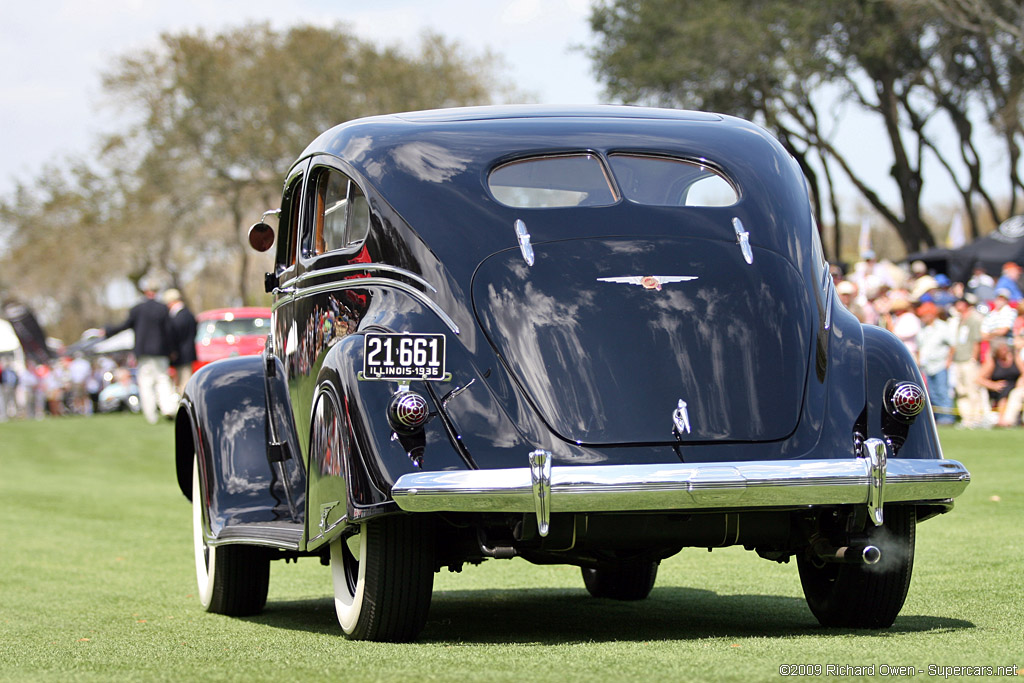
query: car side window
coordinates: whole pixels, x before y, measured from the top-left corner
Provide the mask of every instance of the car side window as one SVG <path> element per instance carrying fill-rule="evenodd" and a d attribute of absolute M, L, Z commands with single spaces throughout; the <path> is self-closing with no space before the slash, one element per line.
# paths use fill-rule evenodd
<path fill-rule="evenodd" d="M 348 231 L 346 241 L 346 246 L 353 246 L 365 240 L 369 232 L 370 221 L 369 204 L 364 194 L 354 182 L 349 182 L 349 206 Z"/>
<path fill-rule="evenodd" d="M 275 259 L 277 270 L 282 271 L 295 265 L 296 255 L 296 243 L 300 221 L 302 175 L 299 175 L 288 184 L 283 195 L 282 200 L 279 228 L 279 234 Z"/>
<path fill-rule="evenodd" d="M 353 181 L 336 169 L 321 167 L 316 171 L 313 191 L 312 244 L 306 246 L 304 250 L 311 255 L 318 255 L 359 245 L 366 237 L 369 230 L 369 206 L 363 193 Z"/>

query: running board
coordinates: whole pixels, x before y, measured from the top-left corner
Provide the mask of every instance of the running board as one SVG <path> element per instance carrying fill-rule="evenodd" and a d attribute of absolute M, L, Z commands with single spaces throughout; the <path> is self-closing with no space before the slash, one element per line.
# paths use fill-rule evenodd
<path fill-rule="evenodd" d="M 302 525 L 289 523 L 239 523 L 223 528 L 217 538 L 208 540 L 208 545 L 214 546 L 232 544 L 242 544 L 257 545 L 295 551 L 299 550 L 304 530 Z"/>

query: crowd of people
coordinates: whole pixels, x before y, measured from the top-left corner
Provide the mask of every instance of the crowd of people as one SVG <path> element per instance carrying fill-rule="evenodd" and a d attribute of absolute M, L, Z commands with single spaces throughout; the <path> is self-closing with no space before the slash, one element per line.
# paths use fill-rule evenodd
<path fill-rule="evenodd" d="M 937 424 L 955 424 L 965 428 L 1013 427 L 1019 425 L 1024 397 L 1024 298 L 1019 263 L 1006 262 L 997 280 L 978 267 L 966 283 L 953 283 L 946 275 L 929 273 L 924 262 L 913 262 L 908 270 L 875 260 L 875 254 L 865 251 L 862 260 L 847 273 L 835 268 L 832 274 L 836 290 L 845 307 L 863 323 L 882 326 L 894 333 L 907 347 L 921 368 Z"/>
<path fill-rule="evenodd" d="M 145 295 L 142 301 L 131 308 L 126 319 L 119 324 L 110 325 L 99 331 L 99 337 L 108 337 L 130 328 L 135 336 L 133 353 L 94 355 L 87 348 L 63 354 L 48 362 L 15 362 L 13 356 L 0 360 L 0 422 L 15 417 L 40 419 L 47 415 L 83 415 L 125 409 L 143 413 L 149 423 L 156 423 L 161 416 L 172 417 L 176 411 L 178 397 L 192 373 L 192 366 L 196 359 L 196 321 L 176 289 L 168 289 L 158 298 L 158 283 L 147 279 L 142 286 Z"/>
<path fill-rule="evenodd" d="M 833 266 L 832 275 L 838 296 L 847 309 L 863 323 L 886 327 L 906 345 L 921 369 L 937 423 L 972 428 L 1013 427 L 1020 424 L 1024 394 L 1024 298 L 1021 265 L 1011 262 L 1005 263 L 997 280 L 978 268 L 966 283 L 953 283 L 943 274 L 929 273 L 923 262 L 914 262 L 908 269 L 876 260 L 874 253 L 868 252 L 847 273 Z M 61 357 L 47 364 L 27 362 L 19 365 L 0 359 L 0 421 L 13 417 L 40 418 L 45 415 L 84 414 L 122 408 L 141 411 L 151 424 L 175 412 L 177 399 L 190 376 L 195 358 L 196 320 L 173 288 L 157 297 L 157 285 L 147 281 L 143 286 L 145 296 L 120 324 L 107 326 L 101 333 L 110 336 L 128 328 L 135 331 L 135 349 L 122 366 L 108 355 L 89 359 L 81 352 Z"/>

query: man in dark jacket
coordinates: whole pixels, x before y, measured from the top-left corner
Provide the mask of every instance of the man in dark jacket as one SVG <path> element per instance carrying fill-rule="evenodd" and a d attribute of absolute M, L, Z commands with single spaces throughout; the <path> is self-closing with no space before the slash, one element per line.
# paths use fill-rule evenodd
<path fill-rule="evenodd" d="M 172 416 L 175 410 L 173 389 L 168 373 L 172 339 L 172 333 L 168 308 L 156 298 L 157 283 L 147 278 L 142 285 L 145 298 L 130 309 L 127 319 L 119 325 L 105 327 L 104 332 L 107 337 L 129 328 L 135 332 L 135 345 L 134 350 L 137 366 L 137 382 L 142 413 L 151 424 L 157 423 L 160 414 Z"/>
<path fill-rule="evenodd" d="M 169 308 L 170 321 L 173 337 L 173 341 L 171 353 L 171 362 L 176 374 L 175 388 L 178 396 L 182 396 L 185 385 L 191 377 L 193 364 L 197 357 L 195 342 L 197 327 L 196 319 L 184 303 L 179 290 L 171 288 L 165 291 L 163 297 L 164 301 Z"/>

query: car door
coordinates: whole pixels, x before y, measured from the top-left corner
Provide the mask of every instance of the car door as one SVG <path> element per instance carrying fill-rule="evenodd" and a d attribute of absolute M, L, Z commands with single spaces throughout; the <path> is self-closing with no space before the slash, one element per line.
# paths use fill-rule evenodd
<path fill-rule="evenodd" d="M 296 276 L 285 301 L 278 307 L 288 318 L 285 344 L 286 368 L 294 416 L 308 477 L 310 514 L 307 520 L 308 538 L 314 539 L 337 524 L 346 511 L 344 464 L 340 450 L 332 447 L 312 448 L 314 415 L 325 414 L 317 401 L 326 400 L 319 392 L 324 388 L 319 379 L 326 355 L 340 340 L 357 331 L 367 307 L 371 291 L 359 284 L 367 275 L 366 268 L 371 260 L 366 244 L 370 228 L 370 211 L 362 190 L 332 157 L 317 157 L 311 161 L 303 188 L 297 245 Z M 335 386 L 334 400 L 342 400 Z"/>

